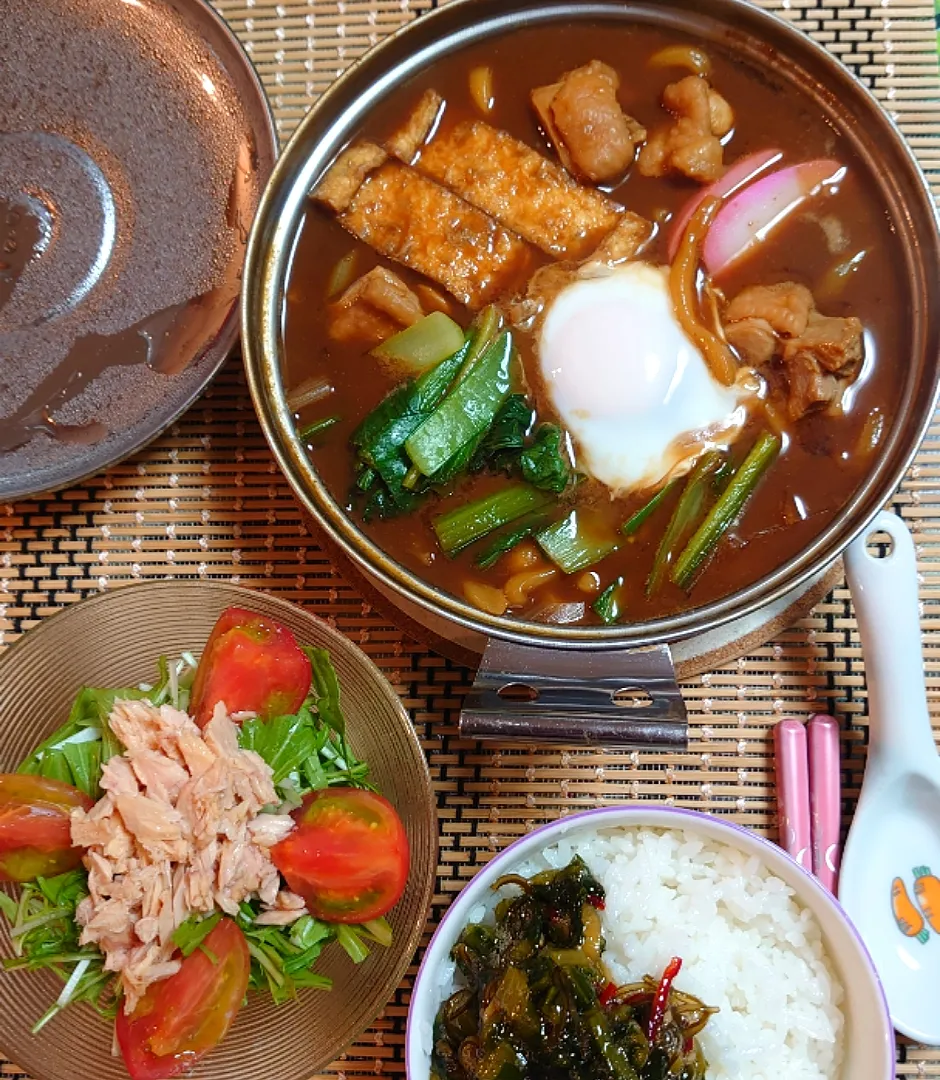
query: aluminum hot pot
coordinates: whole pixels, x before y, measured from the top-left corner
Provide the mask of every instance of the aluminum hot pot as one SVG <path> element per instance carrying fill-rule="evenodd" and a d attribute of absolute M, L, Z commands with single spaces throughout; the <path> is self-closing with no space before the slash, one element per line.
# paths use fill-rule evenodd
<path fill-rule="evenodd" d="M 940 371 L 940 235 L 930 190 L 905 140 L 871 94 L 833 57 L 797 29 L 743 0 L 584 0 L 456 0 L 408 25 L 367 54 L 330 88 L 307 115 L 280 159 L 264 195 L 250 238 L 242 299 L 243 349 L 251 391 L 262 426 L 280 467 L 341 568 L 392 604 L 406 628 L 431 631 L 446 649 L 483 656 L 478 683 L 465 708 L 462 727 L 470 734 L 645 745 L 681 745 L 685 738 L 684 709 L 676 687 L 670 648 L 682 655 L 690 640 L 719 643 L 740 634 L 762 610 L 785 614 L 792 598 L 823 582 L 844 549 L 891 498 L 921 442 L 935 409 Z M 521 25 L 599 20 L 667 26 L 732 51 L 771 70 L 775 78 L 812 95 L 823 115 L 849 139 L 880 191 L 904 267 L 911 328 L 909 355 L 893 359 L 905 365 L 906 379 L 897 421 L 884 439 L 864 481 L 827 528 L 810 546 L 753 584 L 719 600 L 664 618 L 612 627 L 557 626 L 486 614 L 454 595 L 444 594 L 386 555 L 330 495 L 297 436 L 282 377 L 282 320 L 287 274 L 308 194 L 372 108 L 435 58 Z M 508 684 L 524 684 L 526 693 L 508 694 Z"/>

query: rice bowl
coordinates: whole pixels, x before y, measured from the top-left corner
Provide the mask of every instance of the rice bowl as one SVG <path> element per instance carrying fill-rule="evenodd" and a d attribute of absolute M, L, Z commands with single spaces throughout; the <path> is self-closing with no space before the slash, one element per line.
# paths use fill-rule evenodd
<path fill-rule="evenodd" d="M 489 887 L 505 873 L 529 876 L 545 869 L 559 869 L 579 854 L 603 886 L 607 898 L 602 920 L 606 948 L 602 960 L 617 985 L 662 971 L 672 955 L 685 961 L 676 987 L 721 1009 L 698 1038 L 708 1064 L 707 1080 L 762 1080 L 784 1076 L 791 1080 L 881 1080 L 894 1075 L 894 1042 L 883 994 L 865 949 L 836 901 L 779 849 L 747 831 L 695 812 L 659 809 L 611 808 L 565 818 L 516 842 L 481 871 L 448 911 L 429 947 L 416 982 L 408 1023 L 407 1060 L 409 1080 L 426 1080 L 431 1074 L 432 1025 L 439 1006 L 461 984 L 449 951 L 467 923 L 491 921 L 497 898 Z"/>

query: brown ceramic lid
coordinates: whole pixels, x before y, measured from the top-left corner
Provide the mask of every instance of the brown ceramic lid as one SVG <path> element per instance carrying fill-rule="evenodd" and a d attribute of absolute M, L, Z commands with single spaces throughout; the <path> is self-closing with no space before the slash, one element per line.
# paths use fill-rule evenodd
<path fill-rule="evenodd" d="M 213 376 L 236 339 L 238 296 L 247 232 L 277 151 L 272 119 L 256 74 L 226 25 L 202 0 L 4 0 L 0 5 L 0 372 L 0 500 L 66 486 L 109 465 L 147 444 L 189 405 Z"/>

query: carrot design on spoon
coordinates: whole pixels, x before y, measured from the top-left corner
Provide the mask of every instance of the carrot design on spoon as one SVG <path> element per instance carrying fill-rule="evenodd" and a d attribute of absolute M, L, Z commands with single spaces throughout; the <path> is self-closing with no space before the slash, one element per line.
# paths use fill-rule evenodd
<path fill-rule="evenodd" d="M 920 909 L 935 932 L 940 934 L 940 879 L 931 874 L 929 867 L 921 866 L 912 869 L 915 877 L 914 892 Z"/>
<path fill-rule="evenodd" d="M 922 943 L 926 943 L 929 938 L 929 932 L 926 928 L 924 919 L 909 897 L 903 880 L 898 876 L 892 883 L 891 889 L 892 907 L 895 919 L 899 928 L 906 936 L 915 938 Z"/>

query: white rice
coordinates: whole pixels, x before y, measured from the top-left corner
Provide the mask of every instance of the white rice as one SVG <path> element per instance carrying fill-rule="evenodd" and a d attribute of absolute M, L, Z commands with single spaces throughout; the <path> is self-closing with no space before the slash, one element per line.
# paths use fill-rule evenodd
<path fill-rule="evenodd" d="M 642 828 L 613 828 L 572 834 L 511 870 L 527 877 L 547 867 L 559 868 L 580 854 L 606 890 L 606 908 L 601 917 L 607 946 L 603 958 L 614 982 L 622 984 L 652 973 L 657 978 L 673 955 L 684 961 L 676 986 L 719 1008 L 699 1038 L 709 1065 L 708 1080 L 837 1080 L 841 1071 L 844 1018 L 840 1008 L 844 992 L 824 951 L 821 930 L 813 915 L 796 901 L 792 889 L 754 858 L 730 846 L 705 840 L 691 831 Z M 451 961 L 441 972 L 441 1001 L 461 984 Z M 468 922 L 491 921 L 497 897 L 471 911 Z"/>

